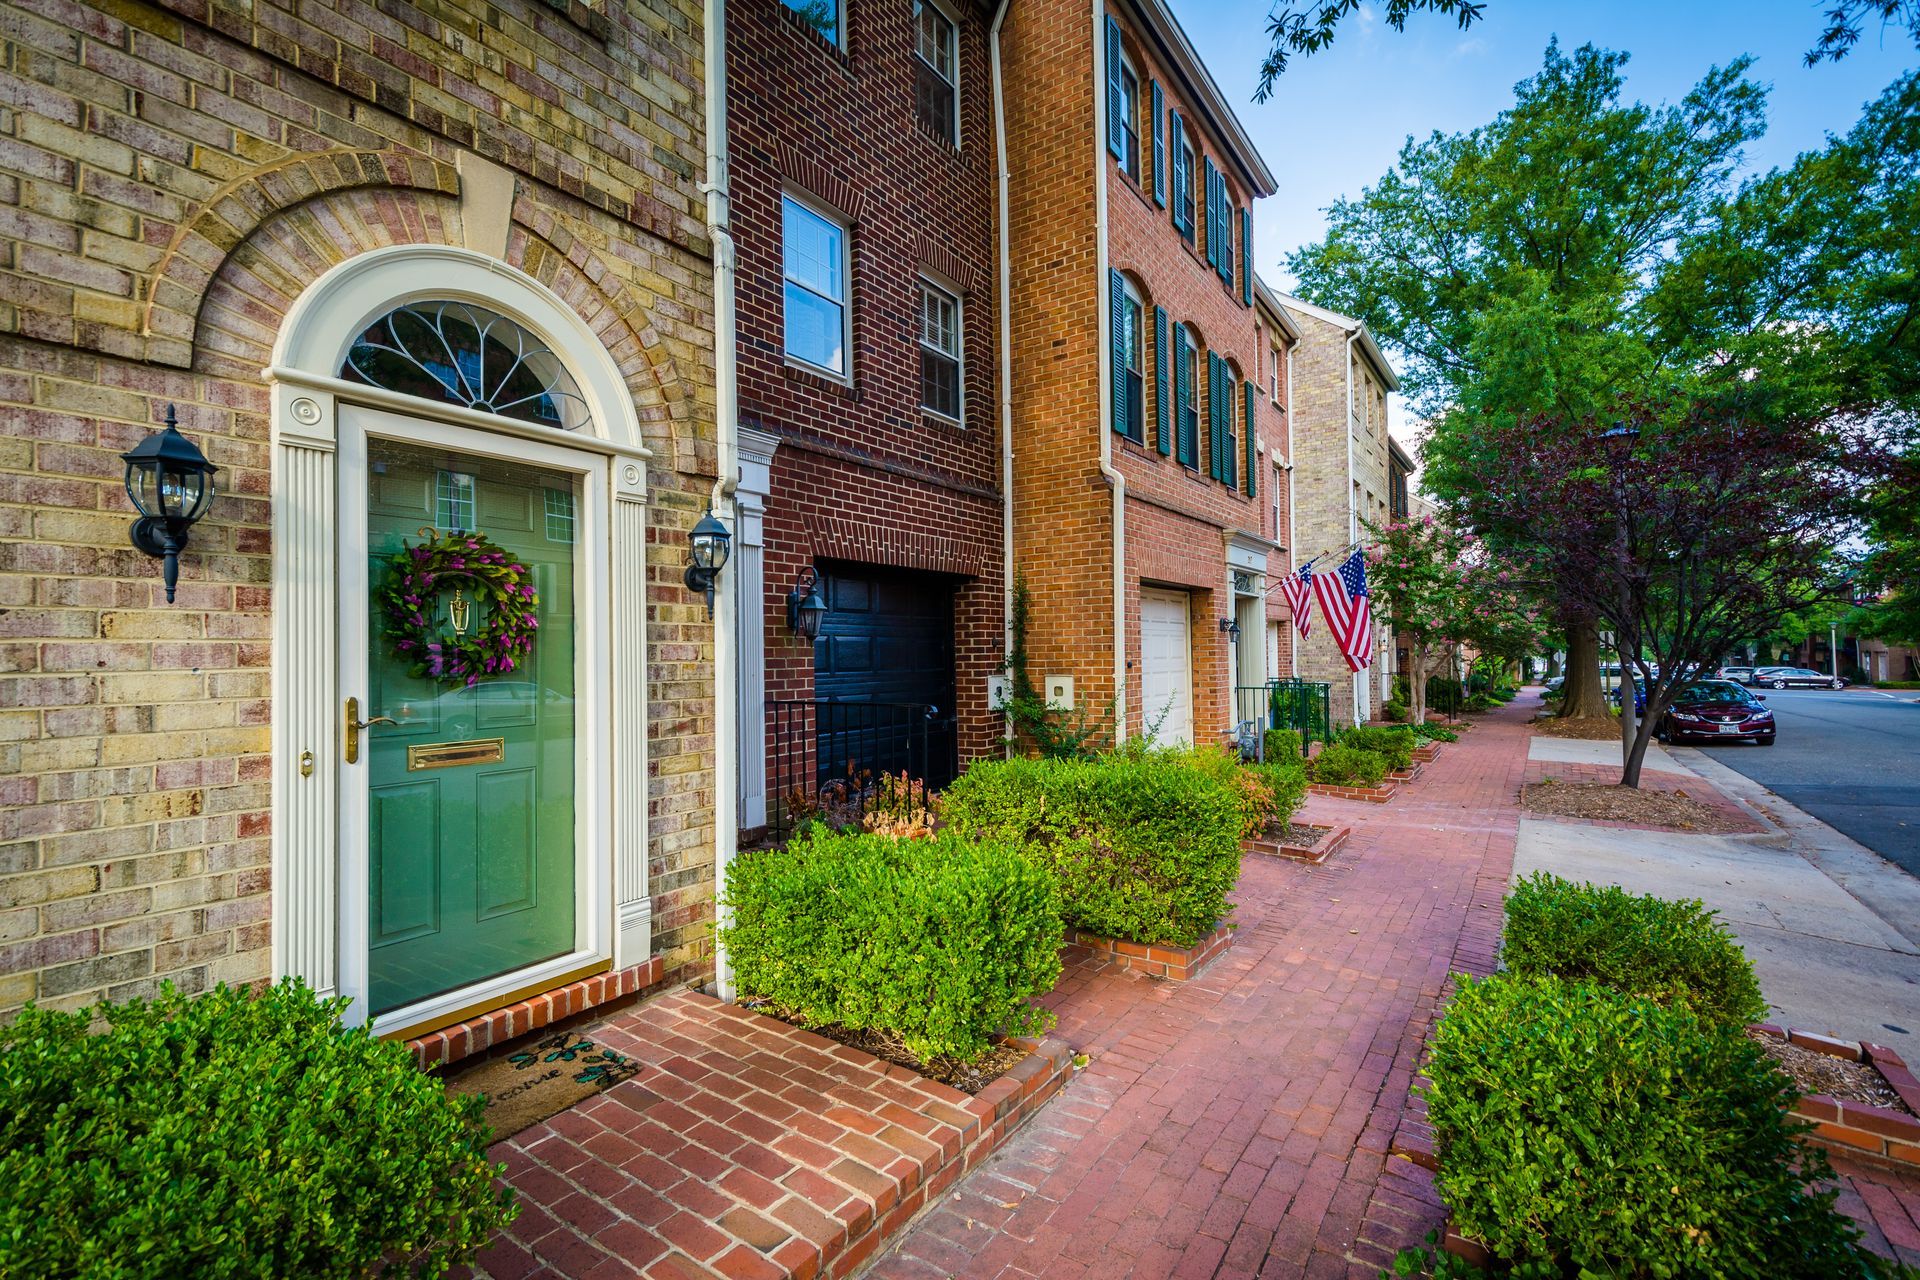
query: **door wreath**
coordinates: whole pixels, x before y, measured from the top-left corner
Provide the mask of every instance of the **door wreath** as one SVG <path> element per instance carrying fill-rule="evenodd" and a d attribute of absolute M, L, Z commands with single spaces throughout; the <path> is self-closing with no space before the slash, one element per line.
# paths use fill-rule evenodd
<path fill-rule="evenodd" d="M 481 678 L 509 673 L 531 653 L 538 621 L 538 595 L 531 581 L 532 571 L 482 534 L 443 532 L 423 526 L 419 545 L 407 544 L 389 560 L 387 578 L 377 597 L 386 621 L 386 631 L 397 657 L 411 664 L 411 674 L 451 685 L 474 686 Z M 456 594 L 447 611 L 452 634 L 438 628 L 439 595 L 450 584 Z M 470 608 L 474 601 L 485 601 L 489 607 L 484 624 L 469 634 Z"/>

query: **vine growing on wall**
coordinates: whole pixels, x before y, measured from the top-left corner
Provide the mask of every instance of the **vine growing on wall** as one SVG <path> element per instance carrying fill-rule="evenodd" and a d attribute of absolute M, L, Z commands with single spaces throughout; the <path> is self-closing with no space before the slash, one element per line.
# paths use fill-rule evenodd
<path fill-rule="evenodd" d="M 1032 679 L 1028 665 L 1027 639 L 1031 614 L 1031 597 L 1022 572 L 1016 570 L 1013 585 L 1009 649 L 1000 669 L 1008 676 L 1008 695 L 1001 709 L 1007 716 L 1012 730 L 1005 744 L 1017 750 L 1034 750 L 1045 758 L 1088 759 L 1097 756 L 1103 742 L 1111 741 L 1112 700 L 1097 718 L 1084 707 L 1068 713 L 1049 706 L 1043 692 Z"/>

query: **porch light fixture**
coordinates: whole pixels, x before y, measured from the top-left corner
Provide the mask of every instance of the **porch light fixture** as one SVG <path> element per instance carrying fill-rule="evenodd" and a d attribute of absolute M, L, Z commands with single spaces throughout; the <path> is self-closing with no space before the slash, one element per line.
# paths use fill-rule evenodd
<path fill-rule="evenodd" d="M 1227 634 L 1231 642 L 1237 642 L 1240 637 L 1241 630 L 1237 621 L 1229 618 L 1222 618 L 1219 623 L 1219 629 Z"/>
<path fill-rule="evenodd" d="M 684 582 L 688 589 L 704 596 L 709 617 L 713 617 L 713 602 L 716 579 L 729 558 L 731 539 L 730 532 L 709 509 L 690 531 L 690 561 L 684 573 Z"/>
<path fill-rule="evenodd" d="M 810 642 L 817 638 L 828 607 L 819 590 L 817 573 L 811 566 L 800 571 L 793 589 L 786 598 L 787 622 L 791 632 Z"/>
<path fill-rule="evenodd" d="M 163 577 L 167 602 L 174 603 L 178 576 L 178 556 L 187 544 L 190 529 L 204 515 L 215 493 L 213 477 L 217 470 L 193 443 L 178 432 L 175 406 L 168 404 L 163 431 L 152 434 L 124 455 L 126 491 L 139 516 L 129 529 L 132 546 L 151 556 L 164 559 Z"/>

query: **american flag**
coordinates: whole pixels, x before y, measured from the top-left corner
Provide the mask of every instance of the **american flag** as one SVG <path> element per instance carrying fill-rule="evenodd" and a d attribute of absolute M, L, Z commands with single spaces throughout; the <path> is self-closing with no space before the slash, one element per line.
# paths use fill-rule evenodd
<path fill-rule="evenodd" d="M 1303 638 L 1310 634 L 1312 614 L 1311 610 L 1312 590 L 1310 583 L 1312 576 L 1311 565 L 1302 567 L 1296 574 L 1291 574 L 1284 578 L 1281 585 L 1284 596 L 1290 607 L 1293 620 Z"/>
<path fill-rule="evenodd" d="M 1337 573 L 1316 575 L 1312 580 L 1313 588 L 1334 639 L 1350 669 L 1356 672 L 1370 666 L 1372 660 L 1373 628 L 1363 553 L 1357 549 L 1340 567 Z"/>

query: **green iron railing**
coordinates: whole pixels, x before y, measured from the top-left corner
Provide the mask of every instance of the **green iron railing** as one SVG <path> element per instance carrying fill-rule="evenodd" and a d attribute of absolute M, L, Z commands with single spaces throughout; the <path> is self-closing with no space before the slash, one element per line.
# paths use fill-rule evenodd
<path fill-rule="evenodd" d="M 1330 683 L 1276 678 L 1260 685 L 1237 686 L 1235 691 L 1236 719 L 1238 723 L 1259 722 L 1264 728 L 1296 730 L 1301 734 L 1303 748 L 1317 740 L 1323 742 L 1331 741 Z"/>

